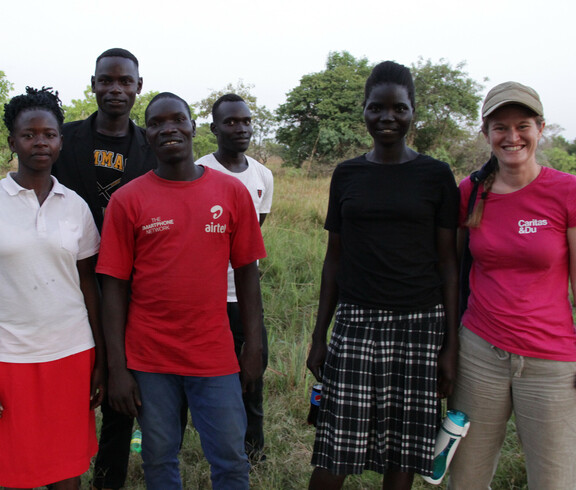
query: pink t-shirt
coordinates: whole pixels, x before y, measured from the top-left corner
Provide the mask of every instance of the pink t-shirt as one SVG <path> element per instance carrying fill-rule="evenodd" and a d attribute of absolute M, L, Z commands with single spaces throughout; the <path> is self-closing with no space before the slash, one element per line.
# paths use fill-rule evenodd
<path fill-rule="evenodd" d="M 106 212 L 97 272 L 125 280 L 132 278 L 130 303 L 125 342 L 128 368 L 147 372 L 164 373 L 192 376 L 219 376 L 239 372 L 227 314 L 227 268 L 229 260 L 233 267 L 241 267 L 265 256 L 263 241 L 250 195 L 240 181 L 205 167 L 203 177 L 191 182 L 167 181 L 150 172 L 124 186 L 114 193 Z"/>
<path fill-rule="evenodd" d="M 509 194 L 488 193 L 480 228 L 470 228 L 470 248 L 473 258 L 470 280 L 471 295 L 462 322 L 469 329 L 497 347 L 519 355 L 553 360 L 576 361 L 576 336 L 568 294 L 569 256 L 567 229 L 576 226 L 576 177 L 544 166 L 538 177 L 526 187 Z M 468 177 L 461 184 L 460 223 L 465 221 L 472 184 Z M 483 190 L 481 185 L 476 199 L 479 199 Z"/>

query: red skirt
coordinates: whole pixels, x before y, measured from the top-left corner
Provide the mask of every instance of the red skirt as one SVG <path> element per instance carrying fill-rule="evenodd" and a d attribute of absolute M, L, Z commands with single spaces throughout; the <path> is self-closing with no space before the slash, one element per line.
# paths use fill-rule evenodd
<path fill-rule="evenodd" d="M 0 402 L 4 409 L 0 424 L 0 486 L 25 488 L 37 487 L 81 475 L 89 469 L 91 459 L 97 450 L 94 410 L 90 410 L 90 382 L 94 356 L 94 348 L 59 360 L 43 363 L 0 363 Z"/>

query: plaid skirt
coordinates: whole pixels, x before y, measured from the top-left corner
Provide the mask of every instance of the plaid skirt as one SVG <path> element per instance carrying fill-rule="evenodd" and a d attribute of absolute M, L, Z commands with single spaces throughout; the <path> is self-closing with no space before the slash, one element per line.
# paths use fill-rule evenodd
<path fill-rule="evenodd" d="M 325 469 L 336 475 L 358 474 L 367 469 L 384 474 L 387 469 L 431 475 L 436 434 L 440 424 L 440 400 L 437 396 L 437 360 L 445 332 L 445 316 L 443 304 L 425 311 L 399 312 L 365 308 L 355 305 L 339 304 L 323 374 L 323 387 L 312 464 Z"/>

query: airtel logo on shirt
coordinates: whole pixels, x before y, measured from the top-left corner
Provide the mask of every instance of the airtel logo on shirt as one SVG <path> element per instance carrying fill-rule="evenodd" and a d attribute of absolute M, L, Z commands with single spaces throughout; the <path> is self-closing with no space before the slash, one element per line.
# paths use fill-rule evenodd
<path fill-rule="evenodd" d="M 226 225 L 219 224 L 217 223 L 211 222 L 205 225 L 205 232 L 210 233 L 226 233 Z M 210 210 L 215 220 L 221 217 L 223 213 L 223 208 L 219 205 L 214 205 Z"/>

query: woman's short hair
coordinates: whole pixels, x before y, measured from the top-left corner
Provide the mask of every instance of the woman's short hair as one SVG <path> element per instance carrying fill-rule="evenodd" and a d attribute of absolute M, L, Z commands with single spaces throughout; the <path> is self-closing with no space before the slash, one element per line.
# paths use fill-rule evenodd
<path fill-rule="evenodd" d="M 57 90 L 53 92 L 51 87 L 42 87 L 42 89 L 37 89 L 27 86 L 26 89 L 26 94 L 15 96 L 9 102 L 4 105 L 4 122 L 11 135 L 14 129 L 14 125 L 17 117 L 22 111 L 39 109 L 51 112 L 55 117 L 61 129 L 64 121 L 64 115 L 61 105 Z"/>
<path fill-rule="evenodd" d="M 415 107 L 415 88 L 413 79 L 410 70 L 405 66 L 392 61 L 386 61 L 378 64 L 374 67 L 365 84 L 364 106 L 373 88 L 378 85 L 389 83 L 393 83 L 405 87 L 407 91 L 413 110 Z"/>

